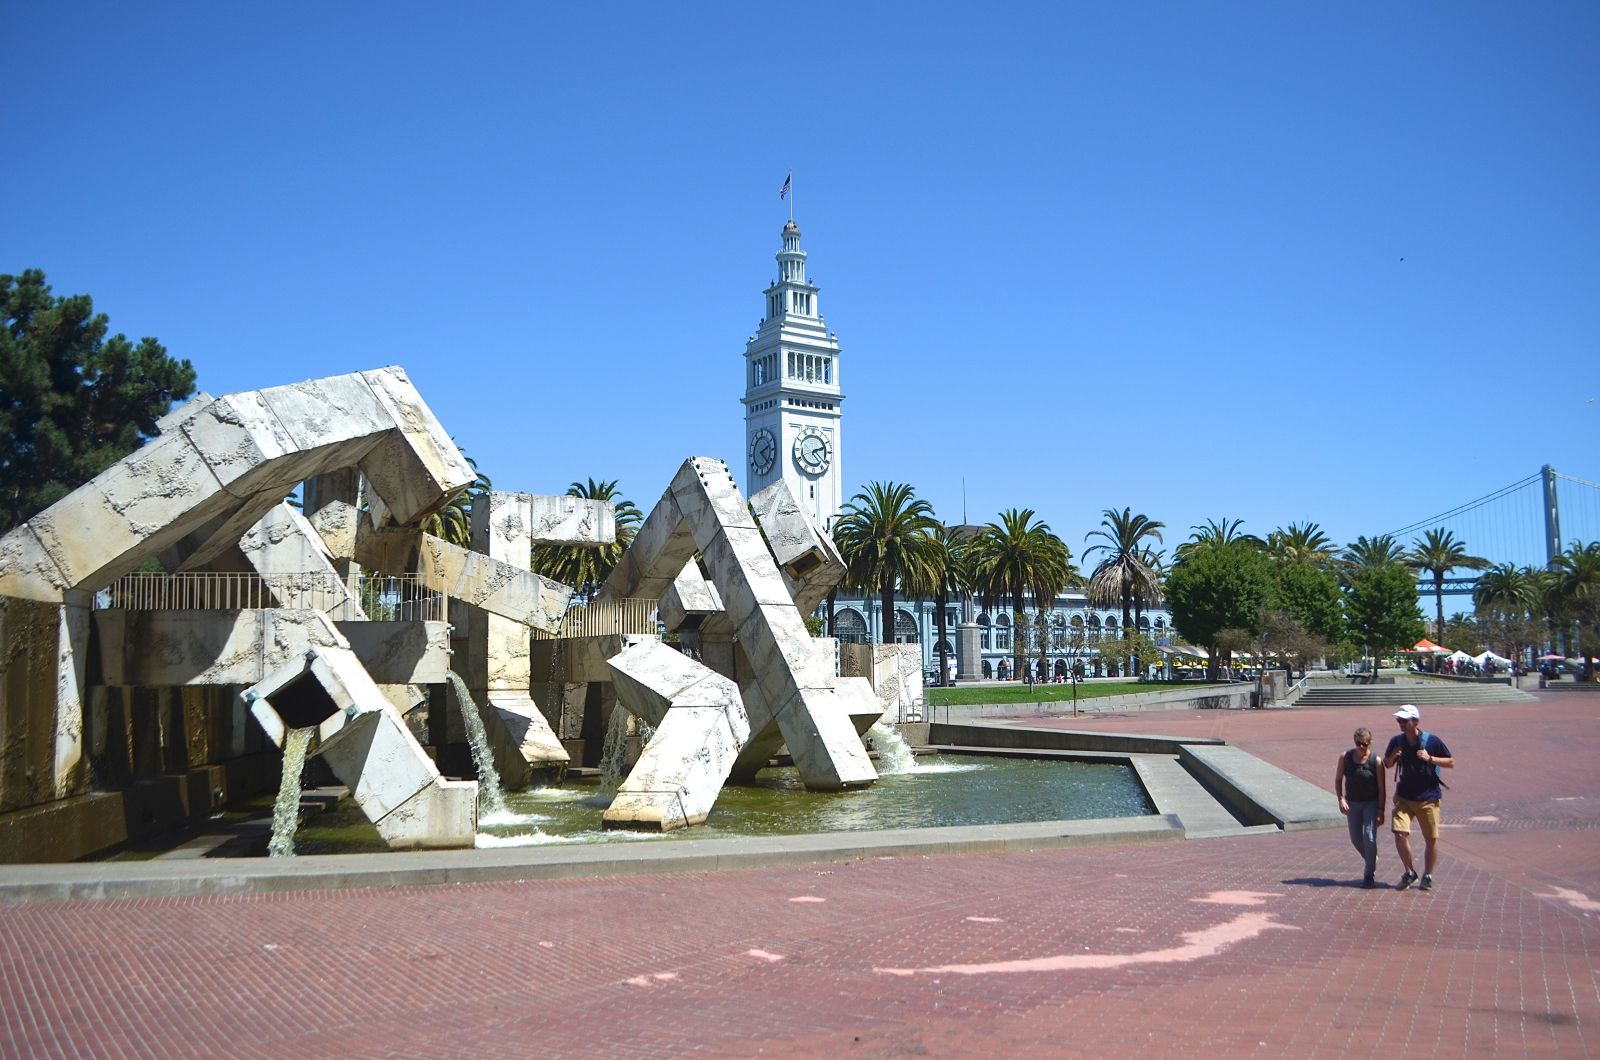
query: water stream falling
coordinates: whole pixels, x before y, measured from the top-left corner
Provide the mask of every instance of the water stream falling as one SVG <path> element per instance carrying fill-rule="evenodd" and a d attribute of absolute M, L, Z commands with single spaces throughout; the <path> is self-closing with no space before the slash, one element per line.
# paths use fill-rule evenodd
<path fill-rule="evenodd" d="M 599 792 L 603 795 L 614 795 L 619 788 L 623 778 L 629 712 L 619 704 L 612 707 L 600 761 Z"/>
<path fill-rule="evenodd" d="M 446 677 L 455 695 L 467 734 L 472 754 L 478 770 L 479 799 L 481 815 L 505 814 L 509 812 L 482 718 L 463 679 L 453 671 L 446 670 Z"/>
<path fill-rule="evenodd" d="M 268 848 L 269 857 L 291 857 L 295 855 L 294 836 L 298 825 L 299 807 L 302 790 L 302 775 L 308 747 L 315 730 L 310 727 L 290 730 L 286 733 L 283 751 L 282 778 L 274 806 L 271 838 Z"/>
<path fill-rule="evenodd" d="M 880 775 L 912 773 L 916 768 L 915 755 L 906 741 L 892 726 L 880 720 L 872 725 L 867 734 L 878 756 Z"/>

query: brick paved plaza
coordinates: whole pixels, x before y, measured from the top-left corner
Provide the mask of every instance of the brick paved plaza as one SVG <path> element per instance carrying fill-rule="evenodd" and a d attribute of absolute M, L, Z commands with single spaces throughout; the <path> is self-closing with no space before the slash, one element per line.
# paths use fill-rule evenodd
<path fill-rule="evenodd" d="M 1422 722 L 1455 752 L 1437 891 L 1395 893 L 1400 864 L 1385 833 L 1378 891 L 1359 890 L 1360 862 L 1342 830 L 991 855 L 934 856 L 716 872 L 184 899 L 132 899 L 0 906 L 0 1056 L 297 1056 L 1023 1055 L 1262 1056 L 1597 1054 L 1600 1050 L 1600 694 L 1549 693 L 1538 704 L 1426 708 Z M 1219 736 L 1324 787 L 1353 727 L 1368 724 L 1381 744 L 1396 728 L 1387 711 L 1333 709 L 1265 712 L 1182 712 L 1055 720 L 1061 727 Z"/>

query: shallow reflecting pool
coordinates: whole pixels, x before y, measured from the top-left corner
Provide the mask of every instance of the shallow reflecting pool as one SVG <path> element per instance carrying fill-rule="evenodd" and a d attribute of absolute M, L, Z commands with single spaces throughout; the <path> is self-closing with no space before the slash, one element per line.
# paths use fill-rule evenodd
<path fill-rule="evenodd" d="M 480 819 L 479 847 L 572 843 L 692 841 L 707 838 L 1139 816 L 1155 812 L 1132 768 L 1119 764 L 970 756 L 925 756 L 908 772 L 885 774 L 870 789 L 824 794 L 805 791 L 794 768 L 765 770 L 753 784 L 726 786 L 706 824 L 661 835 L 601 829 L 601 815 L 610 801 L 592 780 L 507 795 L 511 813 Z M 303 824 L 296 838 L 297 854 L 381 851 L 387 849 L 353 801 Z"/>

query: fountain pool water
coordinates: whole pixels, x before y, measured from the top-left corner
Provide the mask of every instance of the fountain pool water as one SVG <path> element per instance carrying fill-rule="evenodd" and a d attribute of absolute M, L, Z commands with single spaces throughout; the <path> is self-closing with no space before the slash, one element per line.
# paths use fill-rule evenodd
<path fill-rule="evenodd" d="M 941 755 L 921 758 L 910 772 L 885 774 L 869 789 L 836 793 L 807 792 L 794 768 L 767 769 L 751 784 L 725 786 L 706 824 L 662 834 L 601 829 L 601 816 L 610 799 L 593 779 L 569 781 L 562 786 L 508 794 L 508 813 L 480 821 L 479 847 L 558 843 L 670 842 L 749 835 L 776 835 L 1034 821 L 1142 816 L 1155 812 L 1131 767 L 1113 763 Z M 374 827 L 348 802 L 303 826 L 297 843 L 301 854 L 387 850 Z"/>

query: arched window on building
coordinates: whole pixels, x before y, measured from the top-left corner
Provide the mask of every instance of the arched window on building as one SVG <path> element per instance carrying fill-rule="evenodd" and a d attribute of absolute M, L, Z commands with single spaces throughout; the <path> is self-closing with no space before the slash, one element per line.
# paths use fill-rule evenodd
<path fill-rule="evenodd" d="M 1009 616 L 1002 613 L 996 617 L 996 628 L 995 632 L 996 650 L 1003 651 L 1011 651 L 1011 621 Z"/>
<path fill-rule="evenodd" d="M 990 662 L 986 660 L 982 662 L 982 672 L 983 678 L 987 680 L 993 678 L 993 668 Z"/>
<path fill-rule="evenodd" d="M 954 654 L 954 649 L 947 640 L 940 640 L 933 646 L 933 651 L 936 656 L 941 652 L 947 654 Z"/>
<path fill-rule="evenodd" d="M 1141 615 L 1138 620 L 1137 627 L 1140 632 L 1149 632 L 1151 626 L 1148 616 Z"/>
<path fill-rule="evenodd" d="M 990 616 L 986 613 L 980 613 L 977 618 L 977 623 L 981 628 L 981 649 L 986 650 L 993 650 L 992 639 L 992 630 Z"/>
<path fill-rule="evenodd" d="M 905 610 L 897 608 L 895 614 L 894 642 L 904 644 L 913 644 L 919 642 L 919 633 L 917 623 L 914 617 Z"/>
<path fill-rule="evenodd" d="M 1052 651 L 1060 651 L 1065 650 L 1067 641 L 1066 628 L 1066 616 L 1060 612 L 1052 612 L 1049 617 L 1049 622 L 1051 634 L 1051 641 L 1050 646 Z"/>
<path fill-rule="evenodd" d="M 852 608 L 845 608 L 835 612 L 834 628 L 837 639 L 842 643 L 853 643 L 864 644 L 869 643 L 868 628 L 864 617 L 860 612 Z"/>

